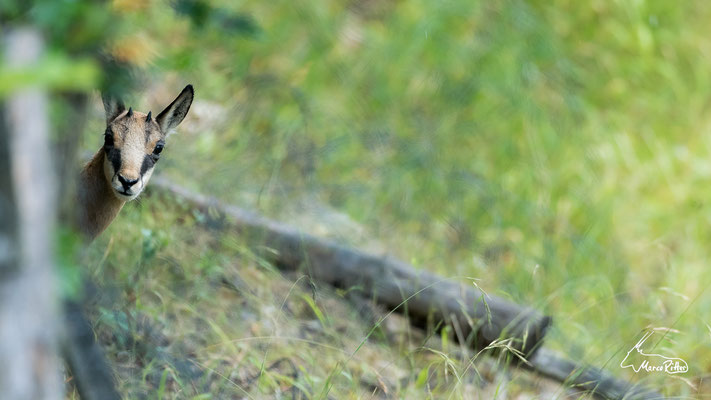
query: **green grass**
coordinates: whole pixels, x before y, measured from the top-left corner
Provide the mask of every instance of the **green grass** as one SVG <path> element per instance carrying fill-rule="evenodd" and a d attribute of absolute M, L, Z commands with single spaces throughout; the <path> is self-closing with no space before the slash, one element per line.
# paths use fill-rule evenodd
<path fill-rule="evenodd" d="M 551 383 L 512 368 L 506 359 L 497 360 L 457 350 L 448 339 L 412 329 L 402 317 L 371 308 L 359 309 L 345 294 L 321 285 L 311 286 L 304 275 L 283 275 L 246 254 L 238 236 L 227 228 L 215 229 L 198 222 L 204 217 L 166 197 L 154 195 L 143 197 L 140 205 L 129 205 L 123 217 L 115 222 L 89 249 L 84 258 L 94 279 L 102 284 L 92 320 L 96 321 L 97 333 L 117 374 L 120 391 L 128 398 L 213 398 L 366 398 L 388 396 L 403 398 L 488 398 L 504 384 L 509 393 L 554 393 L 561 390 Z M 134 231 L 137 224 L 144 226 L 141 232 Z"/>
<path fill-rule="evenodd" d="M 225 11 L 247 14 L 258 28 L 250 35 L 231 33 L 210 24 L 198 29 L 157 2 L 135 11 L 118 11 L 127 27 L 124 35 L 151 49 L 144 60 L 155 84 L 133 101 L 140 108 L 166 103 L 188 80 L 196 86 L 196 104 L 180 132 L 169 139 L 159 172 L 191 187 L 346 242 L 389 253 L 442 275 L 476 277 L 484 290 L 535 306 L 554 317 L 555 326 L 546 342 L 574 358 L 608 368 L 613 374 L 635 380 L 642 378 L 618 367 L 622 357 L 648 327 L 677 329 L 658 345 L 656 351 L 685 359 L 691 368 L 684 381 L 664 375 L 643 376 L 668 394 L 707 393 L 711 296 L 708 292 L 711 227 L 711 138 L 709 131 L 711 5 L 703 1 L 675 2 L 472 1 L 451 0 L 393 2 L 259 1 L 217 2 Z M 165 211 L 151 198 L 140 211 L 129 206 L 96 248 L 97 258 L 112 236 L 114 246 L 96 272 L 118 280 L 118 293 L 137 285 L 145 288 L 127 308 L 158 319 L 179 340 L 231 343 L 203 363 L 225 374 L 221 359 L 252 372 L 264 368 L 266 355 L 283 355 L 303 366 L 299 378 L 311 397 L 318 398 L 328 378 L 339 395 L 363 393 L 354 376 L 371 372 L 365 355 L 361 367 L 346 366 L 342 375 L 329 376 L 343 357 L 329 353 L 329 362 L 320 364 L 309 347 L 269 339 L 265 343 L 241 342 L 251 318 L 260 326 L 273 317 L 286 324 L 296 317 L 280 313 L 246 318 L 235 309 L 239 298 L 210 286 L 210 280 L 226 271 L 253 271 L 248 302 L 278 309 L 283 300 L 262 292 L 279 281 L 285 291 L 291 284 L 255 261 L 237 237 L 210 238 L 195 227 L 190 211 Z M 331 345 L 347 339 L 336 329 L 342 318 L 304 300 L 311 294 L 300 287 L 290 299 L 331 333 L 317 341 Z M 269 372 L 247 391 L 269 397 L 293 383 L 285 371 Z M 429 365 L 388 344 L 373 351 L 396 351 L 395 362 L 405 361 L 414 383 Z M 103 121 L 97 114 L 88 128 L 87 148 L 99 147 Z M 403 398 L 428 396 L 423 384 L 411 384 L 397 394 Z M 430 354 L 436 370 L 443 374 L 449 361 Z M 179 311 L 194 317 L 178 321 L 166 317 Z M 275 336 L 269 328 L 251 336 Z M 198 239 L 212 243 L 203 251 Z"/>

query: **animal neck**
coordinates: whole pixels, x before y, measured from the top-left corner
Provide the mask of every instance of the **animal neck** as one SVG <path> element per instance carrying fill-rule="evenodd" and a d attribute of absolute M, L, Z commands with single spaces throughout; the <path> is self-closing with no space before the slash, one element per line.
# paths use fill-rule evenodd
<path fill-rule="evenodd" d="M 107 228 L 119 212 L 125 203 L 125 201 L 119 199 L 114 195 L 113 190 L 107 181 L 104 174 L 104 156 L 103 149 L 100 149 L 84 167 L 81 171 L 79 182 L 79 203 L 78 207 L 79 215 L 78 221 L 79 229 L 90 242 Z"/>

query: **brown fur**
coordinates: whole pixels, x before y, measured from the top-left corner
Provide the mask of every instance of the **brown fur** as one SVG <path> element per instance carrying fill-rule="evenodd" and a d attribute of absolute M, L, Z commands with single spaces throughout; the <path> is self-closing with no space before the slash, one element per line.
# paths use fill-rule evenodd
<path fill-rule="evenodd" d="M 101 148 L 86 165 L 81 171 L 79 183 L 79 203 L 78 207 L 79 217 L 79 229 L 89 240 L 93 239 L 105 230 L 122 208 L 125 202 L 116 197 L 104 174 L 104 163 L 105 155 Z"/>

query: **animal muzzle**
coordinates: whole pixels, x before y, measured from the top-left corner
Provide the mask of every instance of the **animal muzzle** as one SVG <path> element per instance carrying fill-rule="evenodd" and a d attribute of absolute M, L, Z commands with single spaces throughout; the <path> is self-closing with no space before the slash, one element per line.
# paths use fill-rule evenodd
<path fill-rule="evenodd" d="M 127 197 L 131 198 L 134 197 L 140 193 L 143 185 L 141 181 L 140 177 L 135 178 L 131 178 L 126 176 L 119 173 L 112 179 L 112 185 L 116 192 L 123 197 Z"/>

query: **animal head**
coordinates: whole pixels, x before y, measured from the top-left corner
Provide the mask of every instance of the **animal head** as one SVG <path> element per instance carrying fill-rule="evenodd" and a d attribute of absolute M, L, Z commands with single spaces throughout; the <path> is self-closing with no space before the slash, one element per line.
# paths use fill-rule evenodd
<path fill-rule="evenodd" d="M 147 114 L 130 109 L 126 110 L 123 102 L 106 96 L 102 98 L 106 114 L 106 130 L 104 134 L 104 159 L 103 166 L 104 174 L 115 196 L 119 199 L 125 201 L 131 200 L 137 197 L 145 187 L 163 150 L 166 138 L 171 131 L 180 124 L 188 112 L 194 97 L 194 91 L 192 85 L 188 85 L 182 91 L 159 115 L 153 116 L 151 111 Z"/>

